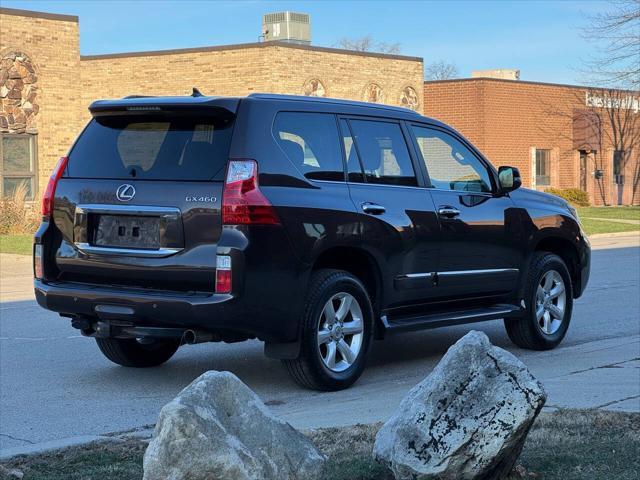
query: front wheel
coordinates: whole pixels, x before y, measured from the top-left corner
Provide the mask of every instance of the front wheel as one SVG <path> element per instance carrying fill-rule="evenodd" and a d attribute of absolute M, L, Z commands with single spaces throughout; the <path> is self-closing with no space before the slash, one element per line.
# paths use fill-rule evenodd
<path fill-rule="evenodd" d="M 115 363 L 122 366 L 142 368 L 158 366 L 171 358 L 175 353 L 180 345 L 180 340 L 149 340 L 106 338 L 96 338 L 97 345 L 106 358 Z"/>
<path fill-rule="evenodd" d="M 532 259 L 527 278 L 524 292 L 526 307 L 524 314 L 519 318 L 505 319 L 505 326 L 509 337 L 519 347 L 536 350 L 546 350 L 554 348 L 562 341 L 567 331 L 571 319 L 573 302 L 573 295 L 571 279 L 567 267 L 561 258 L 554 254 L 546 252 L 537 252 Z"/>
<path fill-rule="evenodd" d="M 312 278 L 302 322 L 301 352 L 297 359 L 283 361 L 289 372 L 298 384 L 311 389 L 331 391 L 345 389 L 354 383 L 359 377 L 364 369 L 371 338 L 373 319 L 373 311 L 368 293 L 360 280 L 347 272 L 327 269 L 317 271 Z"/>

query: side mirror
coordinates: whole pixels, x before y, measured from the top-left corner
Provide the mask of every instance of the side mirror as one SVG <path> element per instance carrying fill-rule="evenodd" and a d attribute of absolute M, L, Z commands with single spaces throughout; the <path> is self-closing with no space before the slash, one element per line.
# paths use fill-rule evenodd
<path fill-rule="evenodd" d="M 522 182 L 519 170 L 514 167 L 505 166 L 501 166 L 498 171 L 500 187 L 502 193 L 507 193 L 514 190 L 518 188 L 522 185 Z"/>

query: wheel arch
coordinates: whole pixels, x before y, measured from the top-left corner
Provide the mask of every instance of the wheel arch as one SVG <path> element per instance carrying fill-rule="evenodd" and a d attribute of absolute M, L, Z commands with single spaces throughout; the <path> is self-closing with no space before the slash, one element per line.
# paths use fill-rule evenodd
<path fill-rule="evenodd" d="M 551 234 L 538 239 L 531 253 L 532 255 L 536 252 L 544 251 L 555 254 L 561 258 L 567 267 L 570 275 L 573 288 L 573 297 L 576 298 L 582 291 L 580 269 L 580 261 L 578 251 L 578 247 L 571 241 L 559 235 Z"/>
<path fill-rule="evenodd" d="M 314 261 L 312 267 L 312 271 L 325 268 L 328 268 L 347 271 L 356 277 L 362 282 L 370 296 L 374 312 L 374 336 L 379 339 L 383 328 L 380 317 L 380 313 L 382 306 L 383 279 L 379 264 L 373 255 L 364 249 L 356 247 L 344 246 L 334 246 L 323 251 Z"/>

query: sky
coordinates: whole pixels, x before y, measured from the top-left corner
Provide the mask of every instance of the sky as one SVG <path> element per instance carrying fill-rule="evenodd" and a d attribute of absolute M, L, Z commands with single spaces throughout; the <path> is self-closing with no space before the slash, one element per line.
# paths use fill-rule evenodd
<path fill-rule="evenodd" d="M 400 43 L 401 54 L 422 57 L 426 65 L 434 61 L 443 60 L 455 64 L 461 77 L 469 77 L 472 70 L 503 68 L 520 68 L 522 80 L 562 83 L 585 83 L 580 71 L 581 62 L 593 53 L 594 46 L 583 37 L 583 28 L 589 23 L 588 16 L 608 9 L 608 2 L 596 0 L 446 1 L 351 1 L 329 0 L 305 1 L 180 1 L 172 0 L 150 1 L 107 1 L 1 0 L 1 6 L 6 7 L 75 15 L 80 16 L 80 49 L 82 55 L 181 48 L 256 42 L 261 32 L 261 18 L 264 13 L 289 10 L 311 14 L 312 45 L 333 47 L 340 38 L 371 35 L 376 42 Z"/>

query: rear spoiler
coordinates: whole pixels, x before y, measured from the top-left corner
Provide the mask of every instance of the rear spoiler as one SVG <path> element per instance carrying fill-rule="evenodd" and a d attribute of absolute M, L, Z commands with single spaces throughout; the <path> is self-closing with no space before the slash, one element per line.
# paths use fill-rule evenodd
<path fill-rule="evenodd" d="M 89 110 L 93 116 L 98 116 L 114 114 L 127 114 L 182 113 L 190 112 L 204 114 L 209 114 L 213 113 L 231 117 L 235 116 L 240 102 L 240 98 L 199 96 L 200 97 L 130 97 L 122 99 L 108 100 L 96 100 L 89 106 Z"/>

